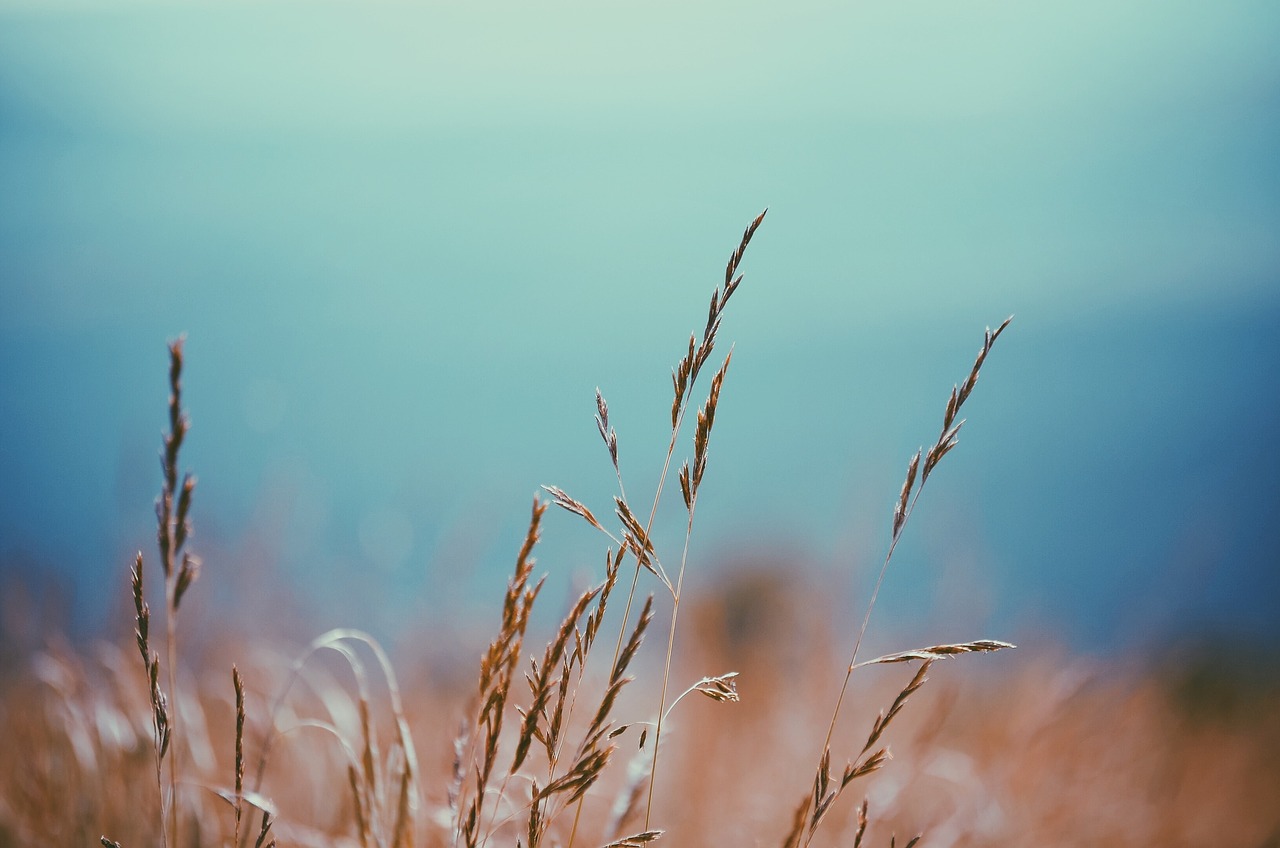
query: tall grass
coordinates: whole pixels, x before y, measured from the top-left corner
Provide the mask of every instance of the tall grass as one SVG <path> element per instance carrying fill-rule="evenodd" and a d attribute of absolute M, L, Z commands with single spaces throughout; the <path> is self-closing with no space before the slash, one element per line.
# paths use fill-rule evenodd
<path fill-rule="evenodd" d="M 676 473 L 686 515 L 682 548 L 672 560 L 653 543 L 654 524 L 699 380 L 715 349 L 727 306 L 744 280 L 739 268 L 766 213 L 752 220 L 727 262 L 722 283 L 712 293 L 703 330 L 690 336 L 687 350 L 672 372 L 671 428 L 660 477 L 644 511 L 631 505 L 606 400 L 597 392 L 597 425 L 619 484 L 613 504 L 618 530 L 607 529 L 587 505 L 554 486 L 544 487 L 552 503 L 580 517 L 607 539 L 604 581 L 579 596 L 540 655 L 526 653 L 525 640 L 543 580 L 534 578 L 534 556 L 547 503 L 535 498 L 528 529 L 504 596 L 498 632 L 481 658 L 477 690 L 456 742 L 443 831 L 432 834 L 424 809 L 415 748 L 390 662 L 375 639 L 357 631 L 334 631 L 318 639 L 294 665 L 270 701 L 257 768 L 247 791 L 245 781 L 246 694 L 239 668 L 232 668 L 235 697 L 234 770 L 230 788 L 209 787 L 232 806 L 232 845 L 245 844 L 255 831 L 245 803 L 257 808 L 256 846 L 272 845 L 273 806 L 262 792 L 269 752 L 280 735 L 308 730 L 321 732 L 343 753 L 354 835 L 361 846 L 404 846 L 432 840 L 472 848 L 510 840 L 534 848 L 547 840 L 629 847 L 653 842 L 664 832 L 654 827 L 654 798 L 666 721 L 685 696 L 698 692 L 718 702 L 738 702 L 735 670 L 703 677 L 671 699 L 673 660 L 695 516 L 708 461 L 717 408 L 732 357 L 730 352 L 714 372 L 691 431 L 691 451 Z M 161 494 L 157 501 L 158 549 L 164 579 L 167 692 L 162 683 L 160 654 L 152 649 L 141 552 L 131 572 L 137 643 L 145 675 L 150 709 L 161 844 L 176 848 L 188 842 L 181 827 L 190 800 L 185 793 L 182 708 L 178 688 L 178 608 L 198 572 L 198 562 L 187 550 L 194 477 L 178 473 L 180 451 L 190 423 L 181 405 L 182 339 L 170 345 L 169 432 L 163 440 Z M 941 458 L 955 446 L 961 424 L 954 419 L 973 388 L 986 355 L 1007 324 L 1007 319 L 986 341 L 966 381 L 952 391 L 937 444 L 912 459 L 893 519 L 890 547 L 867 609 L 826 735 L 812 793 L 805 797 L 782 844 L 809 845 L 829 810 L 849 784 L 880 769 L 890 756 L 880 740 L 936 658 L 1012 646 L 992 640 L 926 648 L 880 658 L 870 663 L 915 662 L 920 666 L 909 684 L 878 717 L 858 757 L 836 779 L 831 772 L 831 742 L 865 631 L 889 562 L 917 498 Z M 356 682 L 356 726 L 343 728 L 335 715 L 280 726 L 290 692 L 311 658 L 323 648 L 337 652 L 348 664 Z M 654 615 L 655 595 L 648 593 L 633 616 L 642 576 L 654 581 L 671 610 L 660 679 L 646 687 L 656 698 L 652 721 L 621 721 L 615 714 Z M 609 832 L 581 832 L 586 801 L 617 753 L 621 737 L 634 727 L 644 758 L 630 776 L 625 803 L 614 813 Z M 588 673 L 608 603 L 626 561 L 632 565 L 614 650 L 599 684 Z M 356 654 L 361 646 L 373 653 L 390 693 L 394 734 L 384 754 L 375 729 L 366 665 Z M 858 842 L 866 826 L 866 804 L 859 813 Z M 628 834 L 621 831 L 632 820 L 644 822 Z"/>
<path fill-rule="evenodd" d="M 844 661 L 832 640 L 805 643 L 800 661 L 773 661 L 768 650 L 746 655 L 729 650 L 714 607 L 695 610 L 689 658 L 676 652 L 678 629 L 687 626 L 689 551 L 721 394 L 729 389 L 730 353 L 714 359 L 728 304 L 741 289 L 746 252 L 766 216 L 749 223 L 710 299 L 706 319 L 672 370 L 671 426 L 656 487 L 640 496 L 620 457 L 618 435 L 603 393 L 596 392 L 596 424 L 618 487 L 607 514 L 551 484 L 532 503 L 529 522 L 468 697 L 419 685 L 404 690 L 386 650 L 369 634 L 352 629 L 329 630 L 287 663 L 233 642 L 230 667 L 197 688 L 185 684 L 178 615 L 200 566 L 188 547 L 194 477 L 179 474 L 181 449 L 190 426 L 181 402 L 182 340 L 169 346 L 169 431 L 164 438 L 156 542 L 164 593 L 164 646 L 156 649 L 142 552 L 130 573 L 136 658 L 105 644 L 96 664 L 53 645 L 34 657 L 38 689 L 6 692 L 1 729 L 11 741 L 0 801 L 0 848 L 9 844 L 83 844 L 93 838 L 108 846 L 298 845 L 405 846 L 631 846 L 744 841 L 793 848 L 817 844 L 918 844 L 921 830 L 933 824 L 940 844 L 999 844 L 1000 835 L 1052 832 L 994 826 L 986 811 L 1016 805 L 1026 791 L 1018 760 L 1054 730 L 1054 711 L 1065 705 L 1117 725 L 1129 714 L 1141 731 L 1129 744 L 1152 744 L 1142 720 L 1171 722 L 1166 705 L 1122 692 L 1124 709 L 1106 717 L 1109 692 L 1060 669 L 1036 685 L 1045 665 L 1022 667 L 1023 706 L 995 702 L 987 689 L 955 683 L 913 723 L 908 710 L 939 660 L 1013 647 L 992 638 L 928 646 L 861 660 L 860 651 L 891 561 L 926 485 L 958 442 L 963 409 L 1007 320 L 985 334 L 975 362 L 946 400 L 939 436 L 911 457 L 887 525 L 887 549 Z M 535 637 L 533 610 L 542 596 L 535 556 L 551 504 L 570 512 L 601 536 L 601 574 L 571 602 L 545 642 Z M 816 608 L 795 574 L 783 574 L 746 608 L 776 616 L 802 605 L 811 628 Z M 666 551 L 654 531 L 673 468 L 684 509 L 679 547 Z M 1237 742 L 1219 739 L 1217 761 L 1252 764 Z M 912 665 L 898 682 L 872 675 L 854 687 L 855 672 Z M 647 640 L 661 612 L 666 637 L 647 661 Z M 1280 785 L 1276 770 L 1250 765 L 1263 788 Z M 939 791 L 929 776 L 950 771 L 953 785 Z M 1020 748 L 988 755 L 1003 734 Z M 890 740 L 911 756 L 891 767 Z M 1041 778 L 1051 779 L 1060 765 L 1045 761 Z M 1280 732 L 1274 720 L 1264 730 L 1273 745 Z"/>

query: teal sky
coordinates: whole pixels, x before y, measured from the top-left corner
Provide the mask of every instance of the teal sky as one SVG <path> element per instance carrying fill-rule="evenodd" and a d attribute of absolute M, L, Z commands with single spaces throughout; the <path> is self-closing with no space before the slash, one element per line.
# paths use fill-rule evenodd
<path fill-rule="evenodd" d="M 329 602 L 350 601 L 332 623 L 373 615 L 357 584 L 398 593 L 377 626 L 396 626 L 431 608 L 498 584 L 538 483 L 557 483 L 607 509 L 611 478 L 591 421 L 597 384 L 610 400 L 636 491 L 652 487 L 663 446 L 669 374 L 746 222 L 769 206 L 723 334 L 736 345 L 695 552 L 708 562 L 766 549 L 862 576 L 883 550 L 890 508 L 910 452 L 935 436 L 947 390 L 966 373 L 985 326 L 1018 314 L 982 380 L 961 446 L 926 499 L 886 600 L 905 611 L 921 593 L 941 607 L 957 573 L 988 596 L 950 614 L 1032 629 L 1037 621 L 1079 644 L 1142 643 L 1182 626 L 1275 636 L 1280 590 L 1276 372 L 1280 350 L 1280 7 L 1270 2 L 615 4 L 0 2 L 0 570 L 61 576 L 82 618 L 93 620 L 136 547 L 147 544 L 164 399 L 164 340 L 189 333 L 188 403 L 196 424 L 186 461 L 200 474 L 197 526 L 213 584 L 221 560 L 270 560 Z M 595 563 L 594 542 L 565 520 L 549 527 L 545 567 L 566 574 Z M 851 608 L 866 587 L 849 577 Z"/>

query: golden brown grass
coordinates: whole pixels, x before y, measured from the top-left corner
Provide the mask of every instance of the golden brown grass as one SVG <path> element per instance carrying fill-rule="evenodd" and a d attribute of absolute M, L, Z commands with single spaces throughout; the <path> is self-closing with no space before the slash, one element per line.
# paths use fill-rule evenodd
<path fill-rule="evenodd" d="M 321 846 L 639 846 L 649 844 L 871 845 L 1280 844 L 1280 699 L 1274 686 L 1254 690 L 1243 719 L 1192 719 L 1177 691 L 1150 673 L 1117 679 L 1057 658 L 1016 661 L 923 687 L 941 660 L 1013 647 L 991 638 L 948 643 L 858 659 L 894 551 L 928 480 L 957 443 L 961 411 L 1008 320 L 986 333 L 973 367 L 949 395 L 937 441 L 913 455 L 888 523 L 888 548 L 847 655 L 830 626 L 847 612 L 828 607 L 829 591 L 790 572 L 727 573 L 703 599 L 685 598 L 690 541 L 731 354 L 714 371 L 689 429 L 684 426 L 763 213 L 747 227 L 711 299 L 706 321 L 672 372 L 671 429 L 657 486 L 640 501 L 630 496 L 607 401 L 597 392 L 597 426 L 618 483 L 611 530 L 590 507 L 556 486 L 546 486 L 549 502 L 537 498 L 470 692 L 427 678 L 402 683 L 381 644 L 358 629 L 321 634 L 293 659 L 230 635 L 200 668 L 182 661 L 178 610 L 199 569 L 187 545 L 194 478 L 177 472 L 188 421 L 181 404 L 182 342 L 170 346 L 169 432 L 164 439 L 156 542 L 164 595 L 164 645 L 157 649 L 141 552 L 131 568 L 135 652 L 105 641 L 89 656 L 50 638 L 0 692 L 0 737 L 7 741 L 0 779 L 0 845 Z M 604 536 L 601 580 L 578 594 L 545 639 L 537 635 L 533 611 L 543 585 L 533 558 L 552 503 Z M 683 546 L 667 552 L 654 543 L 654 526 L 673 462 L 684 510 Z M 666 625 L 665 647 L 649 657 L 644 640 L 659 617 Z M 675 651 L 678 626 L 692 629 L 680 654 Z M 682 437 L 688 438 L 688 457 L 677 462 Z"/>
<path fill-rule="evenodd" d="M 1209 660 L 1193 661 L 1176 677 L 1169 668 L 1091 660 L 1045 651 L 969 669 L 932 667 L 930 680 L 889 728 L 894 756 L 854 799 L 831 809 L 814 844 L 853 844 L 860 801 L 869 800 L 865 845 L 880 846 L 923 832 L 921 846 L 1063 845 L 1276 846 L 1280 830 L 1280 686 L 1257 664 L 1226 674 Z M 813 750 L 839 683 L 830 672 L 848 658 L 831 625 L 841 614 L 819 574 L 808 580 L 782 561 L 723 577 L 713 590 L 686 600 L 686 631 L 673 676 L 694 681 L 705 668 L 737 668 L 738 704 L 687 697 L 674 715 L 655 812 L 670 844 L 778 844 L 804 783 L 814 777 Z M 0 846 L 95 845 L 103 832 L 124 846 L 159 844 L 148 703 L 137 651 L 108 643 L 81 654 L 51 643 L 2 689 L 0 731 L 7 743 L 0 760 Z M 269 758 L 263 786 L 280 815 L 273 830 L 281 845 L 360 845 L 344 752 L 331 734 L 310 724 L 327 720 L 352 740 L 360 740 L 359 698 L 343 656 L 323 647 L 300 672 Z M 194 781 L 234 788 L 236 707 L 227 667 L 236 656 L 245 681 L 245 786 L 251 786 L 273 697 L 292 669 L 289 659 L 239 643 L 230 635 L 219 660 L 188 676 L 188 690 L 201 693 L 201 711 L 187 729 L 206 741 L 212 758 L 189 756 Z M 438 679 L 424 673 L 402 682 L 402 707 L 422 764 L 424 845 L 444 845 L 456 722 L 473 693 L 443 689 Z M 850 719 L 837 730 L 833 751 L 861 749 L 876 719 L 915 674 L 895 664 L 866 667 L 844 705 Z M 579 837 L 609 834 L 614 805 L 629 794 L 627 767 L 639 741 L 633 727 L 613 765 L 587 795 Z M 214 794 L 204 791 L 186 826 L 190 845 L 227 845 L 234 837 L 234 809 Z M 370 718 L 384 769 L 393 737 L 388 693 L 372 680 Z M 643 712 L 642 679 L 625 693 L 618 710 Z M 744 628 L 742 614 L 770 607 Z"/>

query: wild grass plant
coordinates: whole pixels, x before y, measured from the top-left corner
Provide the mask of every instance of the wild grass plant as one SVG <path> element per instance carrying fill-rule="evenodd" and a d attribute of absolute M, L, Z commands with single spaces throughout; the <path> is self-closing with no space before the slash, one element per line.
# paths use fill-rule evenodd
<path fill-rule="evenodd" d="M 1070 667 L 1022 666 L 1007 689 L 1022 689 L 1012 704 L 993 697 L 979 682 L 951 681 L 913 722 L 909 710 L 938 661 L 1013 647 L 991 638 L 916 648 L 863 660 L 860 652 L 895 551 L 926 485 L 958 442 L 962 411 L 1007 320 L 986 332 L 975 362 L 947 398 L 937 439 L 911 456 L 888 523 L 888 546 L 849 649 L 840 659 L 837 634 L 812 635 L 823 623 L 796 576 L 784 575 L 745 595 L 749 616 L 787 618 L 771 635 L 808 631 L 801 650 L 784 661 L 776 643 L 745 654 L 726 646 L 727 599 L 686 608 L 690 547 L 718 409 L 733 354 L 717 354 L 725 310 L 742 285 L 741 264 L 765 214 L 748 225 L 673 373 L 670 431 L 657 484 L 642 496 L 628 475 L 605 395 L 596 392 L 596 425 L 618 487 L 606 513 L 549 484 L 537 498 L 472 689 L 465 697 L 419 684 L 405 689 L 379 641 L 358 629 L 329 630 L 290 661 L 230 640 L 231 664 L 200 675 L 182 665 L 180 607 L 200 572 L 188 545 L 195 478 L 178 470 L 189 422 L 182 404 L 183 341 L 170 345 L 169 431 L 163 441 L 156 556 L 137 554 L 130 575 L 136 652 L 104 643 L 95 659 L 52 643 L 32 660 L 37 686 L 6 691 L 0 729 L 12 741 L 0 786 L 0 846 L 48 844 L 203 846 L 335 845 L 386 848 L 406 846 L 640 846 L 649 844 L 872 845 L 976 845 L 1032 840 L 1050 844 L 1098 844 L 1126 828 L 1177 846 L 1187 823 L 1171 816 L 1147 832 L 1111 822 L 1101 789 L 1086 823 L 1061 781 L 1073 762 L 1109 762 L 1114 783 L 1164 749 L 1167 735 L 1194 744 L 1195 756 L 1164 755 L 1162 773 L 1204 790 L 1228 771 L 1251 777 L 1237 792 L 1241 805 L 1280 785 L 1280 775 L 1258 758 L 1280 744 L 1280 721 L 1251 729 L 1253 741 L 1178 724 L 1176 710 L 1143 685 L 1117 692 Z M 543 643 L 532 614 L 543 587 L 534 556 L 552 504 L 572 514 L 601 536 L 601 577 L 575 597 Z M 654 541 L 660 503 L 674 487 L 684 503 L 682 545 L 668 551 Z M 161 581 L 164 630 L 153 627 L 149 585 Z M 693 634 L 689 658 L 675 650 L 682 626 Z M 1025 800 L 1036 780 L 1047 782 L 1039 807 Z M 1267 822 L 1232 832 L 1267 839 Z M 900 679 L 861 676 L 903 665 Z M 1107 727 L 1130 731 L 1103 744 Z M 654 652 L 653 624 L 667 625 Z M 890 743 L 909 754 L 891 764 Z"/>

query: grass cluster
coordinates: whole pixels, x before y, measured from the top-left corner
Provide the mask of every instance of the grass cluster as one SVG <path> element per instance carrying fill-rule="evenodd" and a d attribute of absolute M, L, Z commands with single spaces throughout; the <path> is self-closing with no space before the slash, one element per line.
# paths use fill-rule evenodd
<path fill-rule="evenodd" d="M 1158 754 L 1176 798 L 1214 789 L 1226 773 L 1238 774 L 1240 805 L 1280 788 L 1276 768 L 1257 760 L 1280 740 L 1278 721 L 1253 729 L 1253 742 L 1179 723 L 1176 703 L 1143 685 L 1116 689 L 1068 666 L 1022 665 L 1002 686 L 1020 695 L 1009 703 L 979 685 L 956 683 L 912 716 L 931 669 L 943 660 L 1013 647 L 991 639 L 927 646 L 862 660 L 861 650 L 881 586 L 922 491 L 956 443 L 981 367 L 1010 321 L 986 332 L 975 362 L 946 400 L 937 440 L 910 458 L 888 525 L 888 548 L 851 644 L 814 631 L 824 612 L 789 575 L 685 610 L 689 551 L 719 403 L 732 357 L 717 354 L 722 321 L 743 280 L 740 267 L 764 213 L 747 227 L 710 299 L 707 317 L 672 371 L 671 427 L 659 481 L 642 497 L 627 476 L 607 401 L 597 392 L 597 427 L 618 486 L 607 513 L 552 485 L 533 502 L 527 531 L 502 597 L 495 635 L 481 654 L 474 684 L 466 694 L 421 683 L 403 688 L 383 647 L 365 632 L 343 629 L 322 634 L 291 662 L 230 638 L 220 654 L 239 654 L 219 671 L 195 670 L 183 661 L 180 609 L 198 590 L 199 561 L 188 549 L 195 478 L 180 472 L 180 453 L 189 425 L 182 403 L 183 342 L 170 345 L 169 431 L 163 442 L 156 557 L 138 553 L 130 573 L 135 647 L 102 644 L 94 658 L 52 644 L 32 657 L 32 686 L 6 686 L 0 728 L 9 743 L 0 778 L 0 845 L 206 846 L 340 845 L 373 848 L 501 845 L 630 848 L 660 841 L 677 844 L 886 845 L 986 845 L 1009 840 L 1098 845 L 1126 828 L 1140 841 L 1187 845 L 1188 822 L 1173 815 L 1140 836 L 1107 792 Z M 550 505 L 570 512 L 601 537 L 600 580 L 580 593 L 545 639 L 535 636 L 533 611 L 543 588 L 534 557 Z M 682 547 L 663 551 L 654 539 L 660 502 L 673 488 L 684 503 Z M 783 622 L 747 650 L 723 621 L 745 615 Z M 1246 815 L 1218 827 L 1248 839 L 1280 838 L 1280 820 Z M 675 651 L 681 626 L 695 634 L 687 656 Z M 890 742 L 910 755 L 890 768 Z M 163 627 L 152 627 L 152 603 L 162 613 Z"/>

